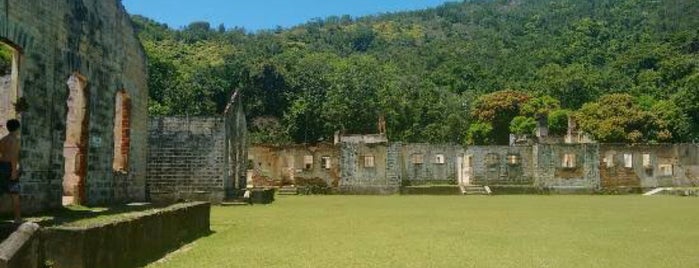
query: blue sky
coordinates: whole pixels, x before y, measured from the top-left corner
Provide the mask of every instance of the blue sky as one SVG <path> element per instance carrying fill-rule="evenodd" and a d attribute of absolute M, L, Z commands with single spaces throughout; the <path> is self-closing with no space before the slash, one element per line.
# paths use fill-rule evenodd
<path fill-rule="evenodd" d="M 166 23 L 173 28 L 179 28 L 195 21 L 209 21 L 214 28 L 222 22 L 228 29 L 236 26 L 243 27 L 248 30 L 271 29 L 277 26 L 287 27 L 306 22 L 314 18 L 348 14 L 354 17 L 389 12 L 412 10 L 434 7 L 446 2 L 451 2 L 455 0 L 205 0 L 191 1 L 169 0 L 121 0 L 129 13 L 143 15 L 159 22 Z"/>

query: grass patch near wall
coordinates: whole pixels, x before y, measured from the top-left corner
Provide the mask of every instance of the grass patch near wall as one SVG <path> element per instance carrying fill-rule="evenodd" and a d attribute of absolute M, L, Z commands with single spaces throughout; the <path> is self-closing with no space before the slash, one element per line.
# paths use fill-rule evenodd
<path fill-rule="evenodd" d="M 274 204 L 243 207 L 214 207 L 212 211 L 212 235 L 201 239 L 149 267 L 699 267 L 699 199 L 668 196 L 553 196 L 280 196 Z"/>

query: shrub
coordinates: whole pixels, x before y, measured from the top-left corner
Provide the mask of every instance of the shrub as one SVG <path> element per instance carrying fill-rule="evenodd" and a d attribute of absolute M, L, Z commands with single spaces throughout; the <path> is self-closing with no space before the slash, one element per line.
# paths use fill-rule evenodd
<path fill-rule="evenodd" d="M 491 124 L 485 123 L 474 123 L 468 128 L 466 140 L 468 144 L 475 145 L 486 145 L 493 144 L 494 140 L 492 136 L 493 128 Z"/>
<path fill-rule="evenodd" d="M 300 193 L 308 195 L 315 194 L 326 194 L 330 193 L 330 188 L 326 181 L 321 178 L 316 177 L 312 178 L 296 177 L 295 180 L 296 185 L 298 188 Z"/>
<path fill-rule="evenodd" d="M 533 134 L 536 128 L 536 121 L 532 117 L 518 116 L 511 121 L 509 129 L 510 129 L 511 133 L 519 135 L 526 135 Z"/>

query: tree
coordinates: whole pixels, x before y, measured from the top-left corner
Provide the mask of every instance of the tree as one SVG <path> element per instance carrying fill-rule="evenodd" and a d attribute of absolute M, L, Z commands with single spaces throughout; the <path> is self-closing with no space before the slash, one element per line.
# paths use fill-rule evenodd
<path fill-rule="evenodd" d="M 512 134 L 521 135 L 532 135 L 536 129 L 536 121 L 533 117 L 517 116 L 512 120 L 510 124 L 509 129 Z"/>
<path fill-rule="evenodd" d="M 488 123 L 473 123 L 469 128 L 465 139 L 469 145 L 490 145 L 495 144 L 493 137 L 493 132 L 494 128 Z"/>
<path fill-rule="evenodd" d="M 492 127 L 493 139 L 495 143 L 505 145 L 509 143 L 509 128 L 511 120 L 520 114 L 520 110 L 523 105 L 528 102 L 531 98 L 528 94 L 521 92 L 509 90 L 504 90 L 484 95 L 478 98 L 475 106 L 471 113 L 472 117 L 480 122 L 489 123 Z"/>
<path fill-rule="evenodd" d="M 658 135 L 670 135 L 670 137 L 663 136 L 662 140 L 667 141 L 681 142 L 684 141 L 689 140 L 691 133 L 691 126 L 690 119 L 674 102 L 666 100 L 660 100 L 651 108 L 651 112 L 658 120 L 658 126 L 661 131 L 666 130 L 670 133 L 658 133 Z"/>
<path fill-rule="evenodd" d="M 568 129 L 568 122 L 571 111 L 563 109 L 559 109 L 550 112 L 547 120 L 550 134 L 555 135 L 561 136 L 566 134 Z"/>
<path fill-rule="evenodd" d="M 550 112 L 556 110 L 560 108 L 560 101 L 550 96 L 544 95 L 546 96 L 536 97 L 531 99 L 522 105 L 521 114 L 525 116 L 536 118 L 544 118 L 548 116 Z"/>
<path fill-rule="evenodd" d="M 609 95 L 605 95 L 596 102 L 587 103 L 577 112 L 575 116 L 578 122 L 580 129 L 590 134 L 599 141 L 604 142 L 633 142 L 666 141 L 670 139 L 667 134 L 669 131 L 664 125 L 660 124 L 656 116 L 649 112 L 644 110 L 635 102 L 633 97 L 627 94 L 613 94 Z"/>

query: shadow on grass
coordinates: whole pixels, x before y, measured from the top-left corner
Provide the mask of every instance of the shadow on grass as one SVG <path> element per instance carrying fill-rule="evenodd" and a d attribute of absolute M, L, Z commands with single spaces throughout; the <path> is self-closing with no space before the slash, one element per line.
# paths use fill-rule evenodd
<path fill-rule="evenodd" d="M 92 223 L 108 222 L 118 220 L 120 215 L 126 215 L 130 213 L 141 212 L 149 210 L 167 207 L 169 205 L 139 204 L 125 204 L 106 207 L 91 207 L 77 206 L 73 205 L 47 211 L 36 214 L 27 215 L 23 220 L 34 222 L 43 227 L 48 227 L 73 224 L 88 220 Z M 11 225 L 17 225 L 12 222 L 12 214 L 0 214 L 0 226 Z"/>
<path fill-rule="evenodd" d="M 144 267 L 153 263 L 160 262 L 167 262 L 168 257 L 176 255 L 179 251 L 185 252 L 193 247 L 197 240 L 203 238 L 208 237 L 216 233 L 215 231 L 211 230 L 208 233 L 200 235 L 201 236 L 191 237 L 177 246 L 173 247 L 167 249 L 165 253 L 154 256 L 149 257 L 143 260 L 137 262 L 134 267 Z"/>

